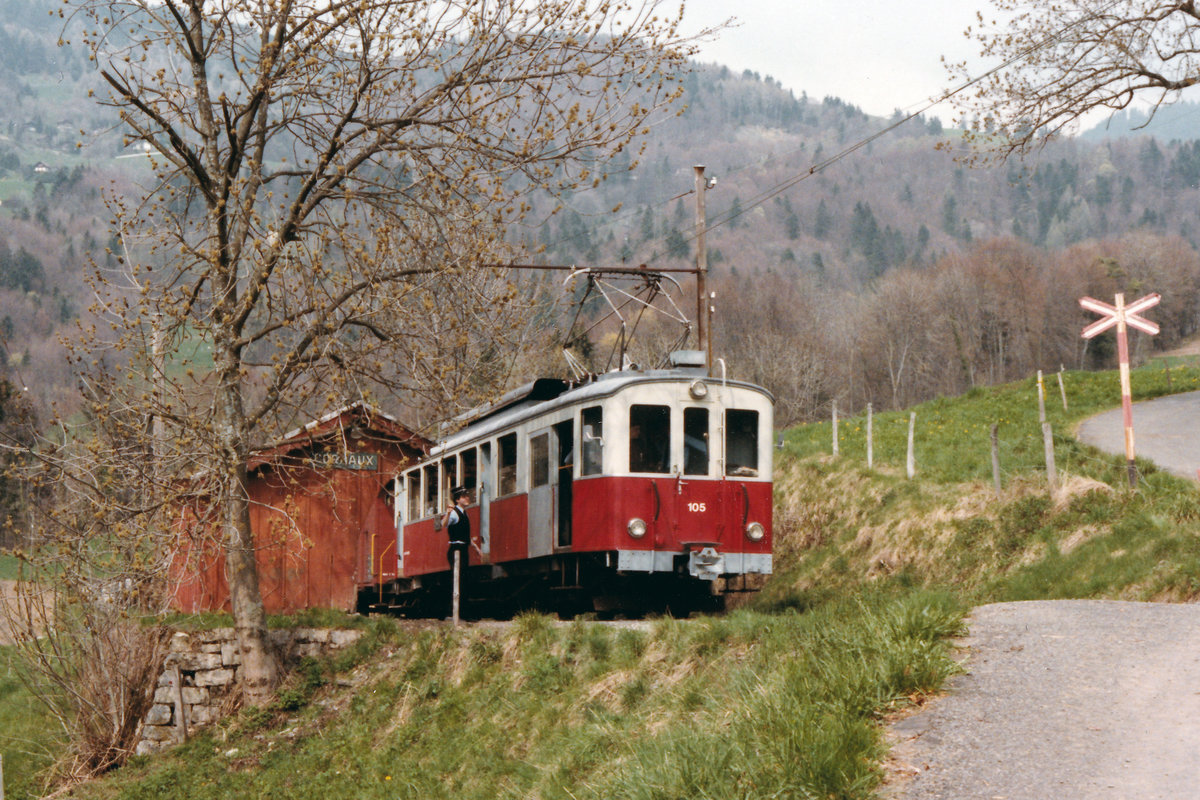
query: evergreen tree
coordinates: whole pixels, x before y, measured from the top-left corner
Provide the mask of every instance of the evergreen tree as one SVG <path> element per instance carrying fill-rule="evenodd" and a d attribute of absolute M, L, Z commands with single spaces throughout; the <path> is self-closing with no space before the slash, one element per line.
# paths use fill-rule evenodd
<path fill-rule="evenodd" d="M 957 238 L 959 235 L 959 218 L 956 197 L 952 194 L 947 194 L 944 199 L 942 209 L 941 220 L 942 230 L 946 233 Z"/>
<path fill-rule="evenodd" d="M 821 199 L 817 208 L 814 221 L 814 236 L 819 239 L 826 239 L 832 231 L 833 227 L 833 218 L 827 207 L 825 200 Z"/>
<path fill-rule="evenodd" d="M 687 241 L 678 229 L 672 228 L 667 235 L 665 241 L 668 256 L 672 258 L 681 259 L 686 259 L 689 255 L 690 248 Z"/>

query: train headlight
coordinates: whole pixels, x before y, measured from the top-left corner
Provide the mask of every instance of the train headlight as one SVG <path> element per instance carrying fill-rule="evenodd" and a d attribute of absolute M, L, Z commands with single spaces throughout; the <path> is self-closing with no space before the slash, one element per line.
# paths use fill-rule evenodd
<path fill-rule="evenodd" d="M 640 539 L 646 534 L 647 526 L 645 522 L 639 518 L 632 518 L 627 525 L 627 531 L 630 536 L 636 539 Z"/>
<path fill-rule="evenodd" d="M 702 380 L 697 380 L 692 382 L 689 388 L 689 393 L 692 398 L 696 400 L 702 400 L 708 396 L 708 387 Z"/>
<path fill-rule="evenodd" d="M 761 541 L 765 535 L 765 528 L 761 523 L 755 522 L 751 522 L 746 526 L 745 533 L 748 539 L 754 542 Z"/>

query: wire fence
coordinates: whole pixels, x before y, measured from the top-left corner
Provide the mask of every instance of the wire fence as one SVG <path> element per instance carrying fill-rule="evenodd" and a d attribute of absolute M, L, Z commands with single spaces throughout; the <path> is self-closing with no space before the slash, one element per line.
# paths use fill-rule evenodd
<path fill-rule="evenodd" d="M 969 412 L 949 401 L 933 401 L 910 411 L 875 413 L 870 403 L 864 413 L 840 417 L 836 403 L 831 404 L 830 427 L 820 426 L 826 438 L 819 451 L 865 463 L 868 468 L 897 468 L 901 463 L 909 479 L 920 473 L 941 481 L 978 480 L 994 483 L 998 493 L 1013 481 L 1041 473 L 1052 488 L 1060 486 L 1058 471 L 1093 476 L 1115 485 L 1125 478 L 1135 485 L 1162 470 L 1142 458 L 1127 463 L 1124 453 L 1109 453 L 1079 440 L 1070 432 L 1079 420 L 1121 402 L 1118 394 L 1100 406 L 1094 391 L 1072 408 L 1070 381 L 1081 374 L 1060 372 L 1046 380 L 1040 375 L 1031 383 L 1036 395 L 1024 398 L 1029 406 L 1017 408 L 997 402 L 994 409 L 973 409 Z M 1155 396 L 1197 387 L 1200 370 L 1176 368 L 1174 377 L 1168 365 L 1163 371 L 1164 392 L 1155 390 Z M 990 391 L 998 393 L 1013 390 L 1000 387 Z M 1023 393 L 1027 384 L 1021 383 L 1017 392 Z"/>

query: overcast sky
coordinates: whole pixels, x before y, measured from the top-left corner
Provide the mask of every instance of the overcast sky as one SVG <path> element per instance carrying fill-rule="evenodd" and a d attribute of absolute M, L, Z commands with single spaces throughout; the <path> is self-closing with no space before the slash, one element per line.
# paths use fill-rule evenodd
<path fill-rule="evenodd" d="M 851 3 L 845 0 L 686 0 L 685 25 L 689 33 L 736 16 L 738 25 L 721 32 L 716 40 L 703 44 L 698 60 L 723 64 L 739 70 L 750 69 L 775 78 L 798 96 L 803 91 L 816 101 L 831 94 L 861 107 L 867 113 L 886 116 L 896 109 L 910 109 L 943 92 L 950 84 L 939 57 L 945 55 L 954 59 L 977 58 L 977 52 L 962 34 L 975 20 L 975 11 L 988 8 L 987 0 L 907 0 L 903 2 Z M 950 121 L 950 108 L 941 105 L 929 113 Z"/>

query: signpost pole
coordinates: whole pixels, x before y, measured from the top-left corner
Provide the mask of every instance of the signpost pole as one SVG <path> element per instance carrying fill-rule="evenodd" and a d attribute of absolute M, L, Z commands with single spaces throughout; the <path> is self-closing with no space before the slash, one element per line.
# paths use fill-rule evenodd
<path fill-rule="evenodd" d="M 1115 295 L 1115 306 L 1088 297 L 1080 298 L 1081 307 L 1101 315 L 1101 319 L 1086 327 L 1082 333 L 1083 338 L 1089 339 L 1115 326 L 1117 339 L 1126 455 L 1128 476 L 1131 487 L 1136 487 L 1137 481 L 1133 432 L 1129 353 L 1127 337 L 1127 327 L 1133 327 L 1145 333 L 1156 335 L 1160 330 L 1158 325 L 1139 316 L 1139 312 L 1157 305 L 1162 297 L 1156 293 L 1151 293 L 1126 306 L 1122 292 Z"/>
<path fill-rule="evenodd" d="M 458 626 L 460 618 L 460 578 L 461 550 L 455 548 L 454 553 L 454 558 L 452 582 L 453 586 L 452 593 L 452 621 L 455 626 Z"/>
<path fill-rule="evenodd" d="M 1125 449 L 1129 482 L 1131 487 L 1136 487 L 1137 479 L 1135 464 L 1135 456 L 1132 414 L 1130 371 L 1124 298 L 1123 293 L 1117 293 L 1115 297 L 1117 313 L 1116 324 L 1124 432 Z"/>

